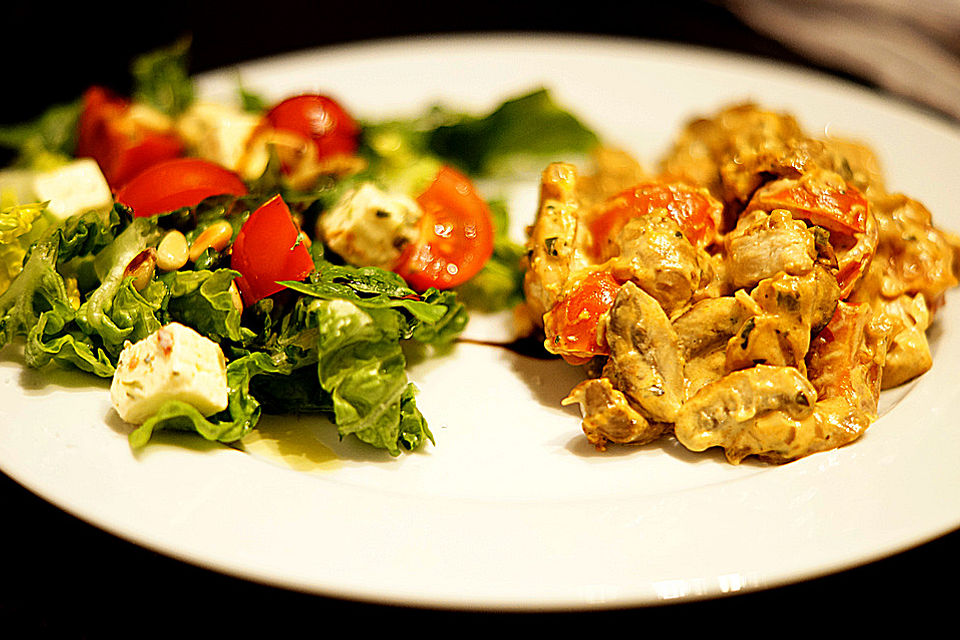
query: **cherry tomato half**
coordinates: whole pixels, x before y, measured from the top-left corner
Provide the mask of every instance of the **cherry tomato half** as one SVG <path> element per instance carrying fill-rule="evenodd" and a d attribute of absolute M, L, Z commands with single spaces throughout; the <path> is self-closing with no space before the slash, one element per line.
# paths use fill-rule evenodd
<path fill-rule="evenodd" d="M 265 116 L 265 121 L 272 127 L 279 130 L 291 131 L 312 140 L 318 152 L 318 158 L 339 154 L 353 154 L 358 146 L 360 128 L 351 116 L 334 100 L 327 96 L 315 94 L 305 94 L 287 98 L 270 109 Z"/>
<path fill-rule="evenodd" d="M 591 216 L 587 223 L 593 239 L 595 253 L 601 253 L 603 244 L 618 233 L 631 218 L 659 209 L 663 210 L 678 223 L 686 238 L 697 246 L 704 247 L 713 242 L 722 219 L 723 205 L 704 189 L 677 183 L 647 182 L 629 188 L 610 198 Z"/>
<path fill-rule="evenodd" d="M 293 220 L 289 208 L 278 194 L 256 209 L 239 230 L 232 249 L 231 268 L 241 273 L 237 281 L 245 306 L 280 291 L 284 288 L 278 281 L 300 281 L 315 269 L 313 260 L 305 244 L 301 241 L 300 232 Z"/>
<path fill-rule="evenodd" d="M 415 290 L 422 291 L 428 288 L 448 289 L 461 285 L 478 273 L 493 253 L 494 229 L 489 208 L 467 177 L 448 166 L 443 166 L 431 184 L 417 199 L 423 211 L 419 238 L 404 251 L 394 269 Z"/>
<path fill-rule="evenodd" d="M 605 355 L 609 352 L 606 344 L 598 341 L 598 329 L 601 318 L 613 305 L 621 285 L 609 272 L 598 270 L 589 273 L 581 280 L 551 309 L 544 316 L 545 347 L 551 352 L 562 356 L 567 362 L 577 365 L 585 363 L 595 355 Z"/>
<path fill-rule="evenodd" d="M 217 195 L 230 195 L 241 196 L 247 194 L 246 184 L 234 173 L 215 163 L 197 158 L 175 158 L 152 165 L 132 179 L 116 193 L 116 200 L 132 208 L 136 217 L 146 217 L 197 205 L 206 198 Z"/>
<path fill-rule="evenodd" d="M 184 151 L 184 144 L 178 136 L 171 132 L 165 132 L 149 129 L 129 116 L 130 102 L 113 94 L 104 88 L 95 86 L 86 91 L 83 98 L 83 106 L 78 123 L 75 153 L 76 157 L 91 157 L 98 163 L 109 185 L 116 189 L 147 168 L 158 162 L 181 156 Z"/>

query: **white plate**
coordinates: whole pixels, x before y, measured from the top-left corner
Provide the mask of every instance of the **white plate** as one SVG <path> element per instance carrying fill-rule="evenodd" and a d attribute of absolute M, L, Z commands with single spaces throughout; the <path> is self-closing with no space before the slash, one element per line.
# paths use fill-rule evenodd
<path fill-rule="evenodd" d="M 562 362 L 526 359 L 496 348 L 462 344 L 448 357 L 416 364 L 410 372 L 438 443 L 421 452 L 395 459 L 337 440 L 322 420 L 263 420 L 265 433 L 297 427 L 315 446 L 291 445 L 289 456 L 251 455 L 221 446 L 183 448 L 168 436 L 135 456 L 109 403 L 106 384 L 71 372 L 25 372 L 10 349 L 0 363 L 0 466 L 7 474 L 66 511 L 113 533 L 179 559 L 241 577 L 319 594 L 396 604 L 499 610 L 586 609 L 689 600 L 772 587 L 880 559 L 960 526 L 960 431 L 953 411 L 960 388 L 952 382 L 960 348 L 960 301 L 951 297 L 933 332 L 935 368 L 909 388 L 883 398 L 887 413 L 854 445 L 778 467 L 726 464 L 719 455 L 693 455 L 669 443 L 598 454 L 585 443 L 576 411 L 558 404 L 580 375 Z M 479 111 L 541 84 L 605 135 L 652 164 L 685 119 L 733 101 L 752 99 L 772 108 L 791 110 L 812 131 L 830 130 L 860 137 L 874 145 L 887 168 L 889 185 L 925 201 L 941 224 L 960 230 L 960 182 L 949 175 L 960 165 L 958 129 L 856 87 L 810 73 L 706 51 L 605 39 L 502 36 L 407 40 L 311 51 L 242 66 L 243 83 L 274 97 L 311 89 L 329 92 L 362 117 L 409 115 L 438 100 Z M 203 94 L 232 96 L 237 76 L 230 71 L 199 78 Z M 533 216 L 534 183 L 517 193 L 519 224 Z"/>

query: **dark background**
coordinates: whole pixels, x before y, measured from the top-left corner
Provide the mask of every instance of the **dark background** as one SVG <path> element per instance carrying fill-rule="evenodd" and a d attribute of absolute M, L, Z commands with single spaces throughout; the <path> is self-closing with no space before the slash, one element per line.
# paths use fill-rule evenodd
<path fill-rule="evenodd" d="M 566 6 L 561 2 L 539 3 L 483 3 L 470 6 L 432 2 L 372 2 L 332 4 L 299 0 L 276 0 L 255 4 L 222 1 L 186 2 L 182 0 L 146 5 L 103 3 L 75 3 L 53 10 L 43 3 L 18 1 L 4 8 L 2 43 L 4 51 L 2 117 L 7 122 L 31 117 L 37 110 L 50 103 L 71 100 L 94 81 L 121 88 L 129 78 L 128 65 L 132 56 L 170 43 L 182 35 L 193 35 L 192 57 L 193 71 L 200 72 L 242 61 L 310 47 L 410 35 L 483 31 L 539 31 L 583 33 L 672 41 L 725 49 L 806 65 L 804 58 L 745 27 L 718 2 L 699 0 L 621 3 L 597 1 Z"/>
<path fill-rule="evenodd" d="M 863 632 L 899 619 L 911 621 L 918 632 L 951 611 L 959 557 L 960 532 L 870 565 L 779 589 L 697 603 L 589 613 L 521 614 L 486 614 L 409 609 L 315 597 L 242 581 L 157 555 L 74 519 L 0 474 L 0 629 L 26 629 L 30 636 L 89 638 L 217 630 L 219 635 L 355 633 L 362 630 L 423 633 L 504 630 L 551 633 L 561 630 L 607 634 L 681 633 L 723 630 L 745 633 L 822 632 L 853 628 Z M 479 31 L 542 31 L 598 34 L 678 42 L 739 52 L 807 66 L 803 58 L 747 28 L 716 3 L 689 0 L 620 6 L 600 3 L 526 5 L 483 3 L 464 5 L 385 3 L 328 4 L 280 0 L 252 5 L 222 2 L 138 4 L 80 3 L 63 9 L 47 3 L 8 3 L 3 10 L 0 123 L 30 119 L 48 104 L 73 100 L 92 82 L 124 89 L 132 56 L 192 35 L 192 71 L 199 72 L 246 60 L 304 48 L 398 36 Z M 617 562 L 614 550 L 597 562 Z M 859 79 L 827 69 L 854 82 Z"/>

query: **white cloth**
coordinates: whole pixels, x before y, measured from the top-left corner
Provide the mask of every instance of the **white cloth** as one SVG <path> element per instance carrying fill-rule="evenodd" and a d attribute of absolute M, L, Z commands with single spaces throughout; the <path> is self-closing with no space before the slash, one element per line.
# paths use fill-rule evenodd
<path fill-rule="evenodd" d="M 725 6 L 751 28 L 777 40 L 789 48 L 820 64 L 864 78 L 887 90 L 924 103 L 955 118 L 960 118 L 960 0 L 725 0 Z"/>

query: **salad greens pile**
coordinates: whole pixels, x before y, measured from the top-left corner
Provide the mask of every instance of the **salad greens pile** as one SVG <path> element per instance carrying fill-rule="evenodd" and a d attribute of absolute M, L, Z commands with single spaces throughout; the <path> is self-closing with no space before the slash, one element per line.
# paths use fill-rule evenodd
<path fill-rule="evenodd" d="M 405 348 L 415 345 L 440 353 L 456 340 L 467 323 L 469 309 L 500 310 L 521 302 L 520 248 L 507 234 L 508 213 L 502 200 L 489 199 L 497 232 L 494 254 L 478 276 L 458 290 L 414 292 L 399 275 L 379 268 L 349 266 L 315 239 L 309 248 L 316 269 L 302 282 L 285 282 L 285 290 L 238 311 L 230 287 L 239 274 L 215 251 L 182 269 L 156 275 L 139 290 L 124 270 L 132 258 L 157 243 L 169 229 L 180 229 L 190 238 L 215 221 L 227 219 L 237 229 L 257 206 L 278 192 L 306 218 L 329 207 L 348 189 L 366 180 L 390 186 L 418 184 L 441 163 L 448 163 L 477 178 L 505 171 L 521 157 L 586 152 L 598 143 L 595 135 L 575 118 L 557 106 L 544 88 L 507 101 L 486 116 L 457 113 L 438 106 L 413 119 L 362 123 L 360 154 L 367 160 L 364 170 L 341 180 L 322 183 L 307 192 L 292 192 L 279 178 L 274 162 L 246 196 L 212 196 L 191 209 L 138 218 L 121 203 L 59 220 L 49 214 L 47 203 L 25 201 L 16 188 L 16 176 L 71 161 L 80 103 L 57 105 L 31 122 L 0 128 L 0 144 L 15 151 L 15 160 L 0 176 L 0 347 L 22 340 L 27 366 L 61 365 L 108 379 L 113 375 L 121 349 L 173 321 L 187 325 L 220 345 L 227 362 L 229 405 L 224 411 L 208 417 L 184 402 L 170 401 L 129 436 L 133 447 L 143 446 L 157 430 L 172 429 L 197 433 L 210 440 L 233 443 L 255 428 L 262 412 L 318 413 L 331 419 L 342 438 L 350 434 L 393 455 L 416 449 L 434 437 L 416 403 L 414 386 L 407 378 Z M 134 97 L 168 114 L 180 113 L 195 99 L 185 42 L 147 54 L 133 63 Z M 238 86 L 243 106 L 257 112 L 266 102 Z"/>

